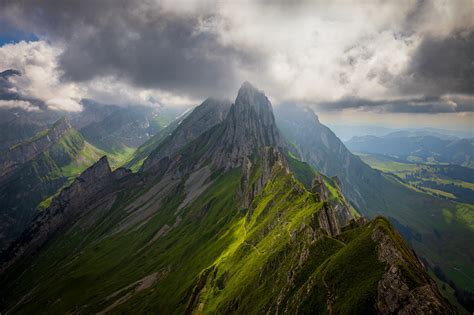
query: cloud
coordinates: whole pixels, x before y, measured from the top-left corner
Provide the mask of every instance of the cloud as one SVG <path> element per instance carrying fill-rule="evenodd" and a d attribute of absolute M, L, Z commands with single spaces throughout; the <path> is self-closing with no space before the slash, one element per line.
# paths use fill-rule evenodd
<path fill-rule="evenodd" d="M 5 87 L 0 96 L 3 100 L 14 99 L 27 102 L 36 106 L 45 105 L 56 109 L 60 109 L 70 111 L 78 111 L 82 108 L 79 103 L 82 97 L 81 90 L 78 86 L 72 83 L 65 83 L 60 81 L 61 70 L 57 66 L 56 61 L 61 50 L 50 45 L 43 41 L 31 42 L 23 42 L 25 41 L 14 44 L 8 44 L 0 47 L 0 69 L 14 69 L 20 73 L 2 78 Z M 62 101 L 61 105 L 58 100 Z"/>
<path fill-rule="evenodd" d="M 423 39 L 410 62 L 407 71 L 398 78 L 398 83 L 402 92 L 409 93 L 421 93 L 427 95 L 439 95 L 445 93 L 455 93 L 474 94 L 474 30 L 460 30 L 446 37 L 440 38 L 430 36 Z"/>
<path fill-rule="evenodd" d="M 63 73 L 58 60 L 62 51 L 60 47 L 54 46 L 44 41 L 22 42 L 0 46 L 0 69 L 14 68 L 0 72 L 0 100 L 13 102 L 4 102 L 2 107 L 7 108 L 17 107 L 25 109 L 27 106 L 39 108 L 47 107 L 54 110 L 77 111 L 82 110 L 81 99 L 92 99 L 101 103 L 125 106 L 133 105 L 166 106 L 188 106 L 198 104 L 199 100 L 157 89 L 140 88 L 126 83 L 111 76 L 105 77 L 100 77 L 83 82 L 77 82 L 62 79 Z"/>
<path fill-rule="evenodd" d="M 365 110 L 421 112 L 469 111 L 458 101 L 455 106 L 441 99 L 447 95 L 459 97 L 472 94 L 473 5 L 471 0 L 447 1 L 371 1 L 356 5 L 343 1 L 200 1 L 194 0 L 132 1 L 126 0 L 72 1 L 44 0 L 40 4 L 33 0 L 0 0 L 2 7 L 1 18 L 19 30 L 29 33 L 34 32 L 52 52 L 43 58 L 51 63 L 44 66 L 54 70 L 54 84 L 63 94 L 37 97 L 54 105 L 63 100 L 77 101 L 80 97 L 99 98 L 108 102 L 147 104 L 163 103 L 182 104 L 197 102 L 208 96 L 233 96 L 241 81 L 248 80 L 265 90 L 275 103 L 287 101 L 321 104 L 321 108 L 345 110 L 348 100 L 363 100 Z M 31 71 L 24 76 L 39 84 L 40 78 Z M 32 95 L 41 93 L 32 88 L 24 93 Z M 437 102 L 426 102 L 431 97 L 438 97 Z M 28 87 L 17 82 L 15 86 L 22 89 Z"/>
<path fill-rule="evenodd" d="M 39 111 L 40 109 L 36 106 L 27 101 L 21 100 L 1 100 L 0 98 L 0 108 L 4 108 L 9 109 L 14 108 L 18 108 L 22 109 L 26 111 Z"/>
<path fill-rule="evenodd" d="M 347 98 L 334 102 L 321 103 L 316 106 L 320 109 L 327 111 L 339 111 L 347 109 L 355 109 L 361 111 L 372 111 L 380 113 L 402 113 L 425 114 L 456 113 L 474 113 L 474 96 L 470 95 L 448 94 L 441 96 L 424 97 L 408 99 L 380 100 L 373 100 L 354 98 Z"/>
<path fill-rule="evenodd" d="M 84 1 L 76 0 L 68 1 L 48 0 L 42 2 L 39 8 L 37 1 L 6 1 L 6 9 L 4 13 L 7 19 L 26 29 L 35 29 L 44 37 L 61 44 L 64 48 L 61 53 L 58 60 L 63 73 L 62 79 L 78 82 L 84 82 L 103 77 L 113 77 L 142 88 L 157 88 L 205 98 L 210 93 L 218 94 L 222 91 L 233 91 L 240 82 L 235 73 L 239 63 L 250 62 L 257 57 L 234 46 L 226 46 L 219 41 L 216 27 L 218 16 L 200 9 L 195 4 L 194 11 L 187 10 L 182 6 L 174 6 L 169 2 L 160 3 L 156 1 Z"/>

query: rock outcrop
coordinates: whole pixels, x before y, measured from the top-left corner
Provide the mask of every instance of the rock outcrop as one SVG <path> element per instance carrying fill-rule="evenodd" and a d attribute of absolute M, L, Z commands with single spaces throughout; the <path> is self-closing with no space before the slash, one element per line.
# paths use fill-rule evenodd
<path fill-rule="evenodd" d="M 2 182 L 16 169 L 23 164 L 35 158 L 40 154 L 48 149 L 58 141 L 71 127 L 70 121 L 66 118 L 63 118 L 58 121 L 50 128 L 45 132 L 36 136 L 31 139 L 12 147 L 0 156 L 0 182 Z"/>
<path fill-rule="evenodd" d="M 257 161 L 253 161 L 248 157 L 244 157 L 242 168 L 242 173 L 240 189 L 237 193 L 237 198 L 239 199 L 241 207 L 245 209 L 249 207 L 257 194 L 263 189 L 265 185 L 271 178 L 277 166 L 287 174 L 289 173 L 287 162 L 279 150 L 273 147 L 264 147 L 259 149 L 259 158 Z M 259 176 L 252 180 L 251 175 L 254 167 L 260 167 Z"/>
<path fill-rule="evenodd" d="M 141 169 L 143 171 L 151 171 L 161 159 L 165 157 L 171 157 L 178 153 L 185 145 L 191 142 L 210 129 L 224 120 L 228 112 L 231 105 L 228 101 L 209 98 L 193 110 L 172 133 L 172 134 L 155 149 L 145 161 Z"/>
<path fill-rule="evenodd" d="M 396 245 L 397 240 L 402 245 L 403 241 L 396 231 L 392 231 L 394 235 L 389 236 L 387 231 L 377 226 L 372 233 L 372 238 L 377 244 L 378 260 L 386 264 L 386 270 L 378 284 L 377 288 L 376 309 L 379 314 L 454 314 L 456 313 L 446 300 L 442 297 L 437 288 L 436 284 L 427 274 L 423 265 L 414 252 L 403 246 Z"/>
<path fill-rule="evenodd" d="M 274 119 L 271 103 L 262 91 L 257 90 L 250 83 L 245 82 L 240 89 L 235 102 L 230 109 L 226 118 L 217 132 L 221 135 L 218 139 L 215 144 L 213 160 L 216 165 L 228 169 L 242 166 L 245 159 L 255 153 L 257 149 L 262 147 L 271 146 L 278 148 L 283 146 L 283 141 L 280 136 Z"/>
<path fill-rule="evenodd" d="M 332 181 L 337 190 L 338 196 L 332 196 L 322 175 L 317 175 L 313 181 L 311 190 L 318 195 L 321 200 L 325 203 L 319 218 L 320 224 L 326 232 L 331 235 L 339 235 L 341 227 L 347 225 L 351 220 L 355 219 L 353 212 L 351 212 L 350 206 L 342 192 L 337 181 L 333 179 Z"/>
<path fill-rule="evenodd" d="M 53 200 L 50 206 L 39 214 L 34 220 L 31 226 L 8 248 L 0 259 L 0 273 L 6 269 L 19 258 L 27 253 L 32 256 L 58 231 L 71 224 L 82 214 L 88 206 L 99 200 L 115 188 L 114 185 L 120 179 L 130 174 L 130 171 L 120 168 L 112 172 L 106 156 L 104 156 L 97 162 L 82 173 L 70 186 L 66 188 L 57 196 Z"/>

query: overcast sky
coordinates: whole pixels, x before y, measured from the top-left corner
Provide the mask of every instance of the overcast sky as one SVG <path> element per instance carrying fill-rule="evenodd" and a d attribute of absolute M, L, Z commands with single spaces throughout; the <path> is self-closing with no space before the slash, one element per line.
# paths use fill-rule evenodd
<path fill-rule="evenodd" d="M 91 98 L 103 103 L 166 105 L 179 106 L 196 104 L 210 96 L 234 98 L 241 81 L 247 80 L 265 91 L 274 104 L 304 104 L 314 107 L 323 121 L 430 126 L 472 129 L 474 120 L 474 1 L 357 1 L 291 1 L 277 0 L 245 1 L 241 0 L 221 1 L 171 0 L 159 1 L 101 0 L 0 0 L 0 70 L 17 69 L 22 73 L 3 79 L 4 91 L 19 96 L 0 99 L 0 106 L 20 106 L 27 109 L 31 100 L 38 100 L 50 107 L 76 111 L 81 109 L 80 99 Z"/>

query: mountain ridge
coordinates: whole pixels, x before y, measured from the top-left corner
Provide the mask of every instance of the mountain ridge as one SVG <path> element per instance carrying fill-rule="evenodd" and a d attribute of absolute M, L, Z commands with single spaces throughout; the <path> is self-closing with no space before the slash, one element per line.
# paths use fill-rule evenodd
<path fill-rule="evenodd" d="M 369 218 L 373 218 L 379 215 L 385 215 L 402 233 L 405 238 L 429 264 L 431 269 L 435 267 L 442 269 L 451 280 L 458 286 L 465 289 L 472 290 L 474 283 L 462 274 L 455 270 L 461 270 L 470 276 L 474 275 L 471 262 L 473 253 L 464 240 L 471 236 L 473 223 L 468 214 L 473 209 L 471 205 L 456 203 L 434 197 L 414 190 L 406 186 L 393 176 L 389 176 L 371 168 L 358 157 L 353 155 L 335 135 L 326 127 L 319 123 L 311 109 L 302 109 L 296 106 L 289 108 L 277 107 L 275 111 L 278 125 L 287 142 L 292 144 L 289 147 L 295 155 L 328 176 L 337 176 L 341 182 L 343 192 L 358 211 Z M 447 221 L 444 217 L 447 212 L 457 219 Z M 446 255 L 439 255 L 440 251 Z"/>
<path fill-rule="evenodd" d="M 31 312 L 41 305 L 46 312 L 104 313 L 109 312 L 218 313 L 296 313 L 313 312 L 344 313 L 351 309 L 355 313 L 403 311 L 429 311 L 450 314 L 455 311 L 441 296 L 420 263 L 385 219 L 380 218 L 370 223 L 351 215 L 344 223 L 338 212 L 351 213 L 337 186 L 320 175 L 309 191 L 290 170 L 298 168 L 301 176 L 305 166 L 296 161 L 289 163 L 284 151 L 279 146 L 281 139 L 273 117 L 271 105 L 262 92 L 252 88 L 245 104 L 236 101 L 223 121 L 200 135 L 171 156 L 164 156 L 151 168 L 134 173 L 124 170 L 110 171 L 106 158 L 102 159 L 53 200 L 52 204 L 36 222 L 38 226 L 48 226 L 44 243 L 38 248 L 30 241 L 32 249 L 28 250 L 28 233 L 36 234 L 33 229 L 25 234 L 26 245 L 20 245 L 15 264 L 4 256 L 2 266 L 10 266 L 0 276 L 1 308 L 11 312 Z M 384 283 L 396 284 L 385 294 Z M 246 136 L 249 143 L 239 147 Z"/>

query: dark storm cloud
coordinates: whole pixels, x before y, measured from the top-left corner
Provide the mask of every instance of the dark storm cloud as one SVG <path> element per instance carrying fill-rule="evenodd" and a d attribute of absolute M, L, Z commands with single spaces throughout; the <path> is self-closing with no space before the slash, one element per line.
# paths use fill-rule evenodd
<path fill-rule="evenodd" d="M 9 20 L 50 40 L 61 42 L 65 48 L 59 59 L 60 66 L 64 73 L 64 78 L 77 82 L 90 80 L 97 77 L 112 76 L 121 78 L 135 86 L 157 88 L 187 93 L 196 96 L 205 96 L 234 89 L 237 85 L 235 71 L 238 66 L 248 66 L 258 61 L 258 56 L 232 47 L 226 47 L 220 44 L 216 34 L 204 26 L 217 22 L 218 17 L 208 13 L 204 14 L 194 13 L 179 14 L 162 8 L 154 1 L 135 2 L 122 0 L 85 1 L 75 0 L 70 1 L 56 0 L 41 1 L 41 5 L 33 0 L 16 1 L 2 1 L 6 14 L 11 14 Z"/>
<path fill-rule="evenodd" d="M 398 78 L 397 84 L 402 92 L 423 94 L 428 95 L 437 95 L 449 93 L 474 94 L 474 30 L 458 31 L 444 38 L 425 37 L 419 46 L 405 74 Z"/>
<path fill-rule="evenodd" d="M 100 96 L 101 83 L 105 85 L 103 95 L 115 90 L 113 84 L 91 81 L 97 78 L 111 77 L 110 82 L 119 83 L 133 93 L 140 90 L 132 87 L 159 89 L 176 96 L 192 99 L 210 96 L 230 96 L 240 84 L 240 80 L 248 79 L 257 82 L 279 101 L 316 101 L 356 95 L 367 100 L 342 100 L 333 103 L 333 109 L 360 108 L 393 112 L 448 112 L 471 111 L 471 105 L 459 100 L 447 101 L 440 96 L 448 94 L 474 95 L 473 54 L 474 35 L 466 1 L 436 3 L 422 0 L 397 3 L 369 1 L 365 6 L 351 5 L 344 1 L 333 2 L 308 0 L 259 0 L 249 3 L 238 1 L 197 2 L 193 0 L 136 0 L 0 0 L 0 20 L 27 34 L 33 33 L 56 50 L 61 47 L 61 55 L 53 57 L 62 75 L 60 83 L 79 82 L 86 91 Z M 384 97 L 383 93 L 408 101 L 373 101 Z M 432 95 L 437 99 L 413 98 L 414 95 Z M 320 105 L 329 109 L 329 103 Z"/>
<path fill-rule="evenodd" d="M 372 111 L 390 113 L 414 113 L 427 114 L 450 113 L 474 112 L 474 98 L 465 96 L 449 96 L 443 97 L 433 96 L 431 97 L 426 97 L 401 100 L 385 100 L 375 101 L 364 99 L 352 98 L 348 98 L 335 102 L 322 103 L 318 105 L 319 108 L 326 111 L 338 111 L 346 109 L 355 109 L 367 111 Z"/>

